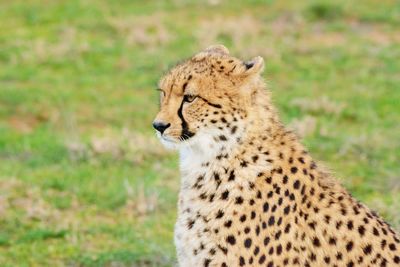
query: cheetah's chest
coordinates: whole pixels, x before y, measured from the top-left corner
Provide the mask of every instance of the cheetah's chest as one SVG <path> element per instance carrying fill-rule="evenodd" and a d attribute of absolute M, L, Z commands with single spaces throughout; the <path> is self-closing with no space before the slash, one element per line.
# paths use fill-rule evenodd
<path fill-rule="evenodd" d="M 205 260 L 211 257 L 215 260 L 216 254 L 221 254 L 221 258 L 226 258 L 226 236 L 236 236 L 238 231 L 244 234 L 248 229 L 247 224 L 255 225 L 261 221 L 258 212 L 262 210 L 261 191 L 256 189 L 257 185 L 258 174 L 269 169 L 266 165 L 260 166 L 255 164 L 246 168 L 241 165 L 242 159 L 232 160 L 225 158 L 213 163 L 200 160 L 190 162 L 190 167 L 184 165 L 182 181 L 178 206 L 178 219 L 175 226 L 175 242 L 180 266 L 197 266 Z M 237 242 L 243 238 L 237 236 Z M 241 225 L 234 222 L 234 217 Z"/>

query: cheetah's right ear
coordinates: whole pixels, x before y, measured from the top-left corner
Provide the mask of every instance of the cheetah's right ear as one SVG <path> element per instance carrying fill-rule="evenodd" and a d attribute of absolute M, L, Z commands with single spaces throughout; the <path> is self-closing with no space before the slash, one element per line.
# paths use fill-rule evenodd
<path fill-rule="evenodd" d="M 240 75 L 249 76 L 253 74 L 257 74 L 261 73 L 264 69 L 264 59 L 260 56 L 258 56 L 249 61 L 244 62 L 244 71 Z"/>

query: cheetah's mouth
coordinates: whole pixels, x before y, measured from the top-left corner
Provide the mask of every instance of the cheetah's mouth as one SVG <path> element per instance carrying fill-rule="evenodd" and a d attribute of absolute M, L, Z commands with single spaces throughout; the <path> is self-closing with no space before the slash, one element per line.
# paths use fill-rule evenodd
<path fill-rule="evenodd" d="M 160 135 L 161 140 L 162 140 L 169 143 L 177 144 L 180 143 L 176 140 L 170 137 L 164 135 Z"/>
<path fill-rule="evenodd" d="M 170 149 L 174 150 L 179 148 L 179 141 L 171 137 L 161 134 L 158 132 L 157 131 L 157 136 L 162 144 L 164 144 L 162 145 L 168 149 Z"/>
<path fill-rule="evenodd" d="M 161 134 L 157 131 L 157 136 L 163 145 L 163 146 L 167 148 L 167 149 L 178 150 L 183 147 L 189 146 L 193 145 L 194 139 L 195 134 L 188 136 L 190 135 L 182 135 L 178 137 L 172 137 L 167 135 Z"/>

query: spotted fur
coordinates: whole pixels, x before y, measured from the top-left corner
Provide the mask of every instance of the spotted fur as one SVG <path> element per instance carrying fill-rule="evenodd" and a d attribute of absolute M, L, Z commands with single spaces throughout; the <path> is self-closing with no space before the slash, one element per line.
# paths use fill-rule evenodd
<path fill-rule="evenodd" d="M 292 132 L 286 130 L 280 122 L 260 74 L 263 69 L 263 59 L 258 57 L 245 63 L 230 55 L 224 46 L 213 46 L 175 67 L 162 78 L 159 85 L 161 92 L 161 109 L 154 122 L 170 125 L 158 136 L 166 146 L 178 148 L 180 152 L 181 183 L 175 237 L 179 266 L 188 267 L 198 266 L 207 267 L 266 266 L 271 267 L 296 266 L 400 266 L 400 244 L 399 237 L 390 226 L 375 213 L 356 200 L 321 167 L 317 164 Z"/>

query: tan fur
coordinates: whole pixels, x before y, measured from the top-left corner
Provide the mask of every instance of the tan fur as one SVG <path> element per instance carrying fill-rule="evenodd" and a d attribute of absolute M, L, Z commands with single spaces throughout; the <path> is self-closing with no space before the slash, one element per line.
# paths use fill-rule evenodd
<path fill-rule="evenodd" d="M 260 75 L 263 69 L 263 59 L 258 57 L 246 63 L 229 55 L 229 51 L 223 46 L 212 46 L 172 69 L 160 82 L 162 92 L 161 109 L 155 121 L 172 124 L 160 137 L 165 144 L 180 148 L 182 181 L 179 198 L 179 212 L 175 230 L 175 239 L 180 266 L 334 266 L 400 266 L 400 248 L 399 237 L 381 218 L 355 199 L 325 171 L 316 164 L 295 135 L 282 126 Z M 191 102 L 182 103 L 184 95 L 199 96 Z"/>

